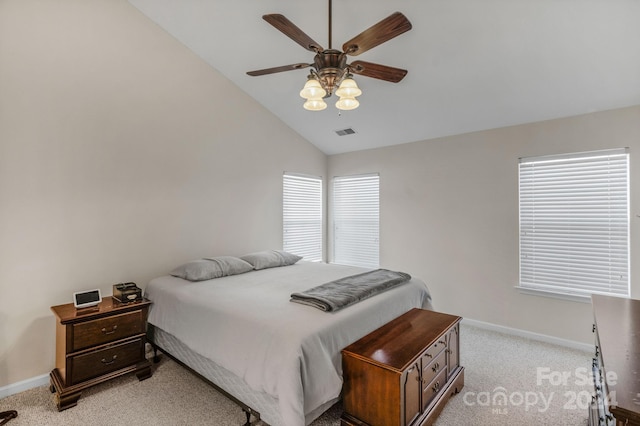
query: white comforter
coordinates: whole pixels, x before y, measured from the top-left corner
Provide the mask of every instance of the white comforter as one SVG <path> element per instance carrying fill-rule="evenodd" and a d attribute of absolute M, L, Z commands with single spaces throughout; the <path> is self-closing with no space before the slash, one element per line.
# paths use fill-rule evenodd
<path fill-rule="evenodd" d="M 255 271 L 233 276 L 198 282 L 192 282 L 169 276 L 156 278 L 146 287 L 145 296 L 153 302 L 148 319 L 150 323 L 172 334 L 194 351 L 208 358 L 242 378 L 252 389 L 265 392 L 277 398 L 283 422 L 287 426 L 300 426 L 312 421 L 306 416 L 322 405 L 338 397 L 342 386 L 341 349 L 387 322 L 414 307 L 431 308 L 430 297 L 426 284 L 416 279 L 337 312 L 328 313 L 312 307 L 290 302 L 290 294 L 308 289 L 326 282 L 365 271 L 361 268 L 301 261 L 294 265 Z"/>

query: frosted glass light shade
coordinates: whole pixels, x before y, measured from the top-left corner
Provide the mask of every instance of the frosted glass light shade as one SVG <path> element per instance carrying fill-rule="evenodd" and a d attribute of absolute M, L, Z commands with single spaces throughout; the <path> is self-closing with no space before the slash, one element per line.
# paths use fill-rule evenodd
<path fill-rule="evenodd" d="M 350 98 L 354 98 L 361 95 L 362 93 L 357 84 L 352 78 L 348 77 L 341 82 L 340 87 L 336 90 L 335 94 L 340 97 Z"/>
<path fill-rule="evenodd" d="M 326 91 L 322 88 L 318 80 L 314 78 L 308 79 L 303 88 L 300 92 L 301 97 L 309 100 L 322 98 L 326 95 Z"/>
<path fill-rule="evenodd" d="M 341 97 L 336 103 L 336 107 L 341 110 L 351 110 L 356 109 L 359 105 L 359 101 L 352 97 Z"/>
<path fill-rule="evenodd" d="M 319 111 L 324 110 L 327 106 L 327 105 L 323 99 L 319 98 L 317 99 L 308 99 L 303 105 L 303 106 L 306 110 L 315 111 Z"/>

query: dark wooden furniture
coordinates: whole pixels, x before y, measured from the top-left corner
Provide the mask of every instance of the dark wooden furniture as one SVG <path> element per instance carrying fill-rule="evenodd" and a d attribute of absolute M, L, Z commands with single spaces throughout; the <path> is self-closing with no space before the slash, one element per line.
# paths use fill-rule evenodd
<path fill-rule="evenodd" d="M 596 352 L 592 365 L 595 391 L 589 412 L 589 425 L 619 426 L 624 425 L 640 425 L 640 300 L 596 295 L 592 295 Z"/>
<path fill-rule="evenodd" d="M 76 309 L 72 303 L 50 307 L 57 319 L 56 330 L 56 367 L 50 374 L 50 390 L 56 394 L 56 404 L 59 411 L 75 406 L 84 389 L 130 372 L 135 371 L 139 380 L 143 380 L 151 376 L 151 363 L 145 358 L 146 330 L 146 321 L 150 302 L 146 300 L 129 303 L 120 303 L 110 296 L 103 298 L 100 304 L 94 308 Z"/>
<path fill-rule="evenodd" d="M 343 375 L 344 381 L 343 390 L 344 412 L 341 418 L 341 426 L 419 426 L 432 424 L 450 397 L 460 391 L 464 384 L 464 369 L 459 362 L 459 323 L 462 317 L 420 309 L 413 309 L 345 348 L 342 352 Z"/>
<path fill-rule="evenodd" d="M 18 415 L 17 411 L 13 410 L 8 410 L 10 411 L 6 411 L 0 412 L 0 426 L 5 424 L 9 422 L 12 419 L 16 418 Z"/>

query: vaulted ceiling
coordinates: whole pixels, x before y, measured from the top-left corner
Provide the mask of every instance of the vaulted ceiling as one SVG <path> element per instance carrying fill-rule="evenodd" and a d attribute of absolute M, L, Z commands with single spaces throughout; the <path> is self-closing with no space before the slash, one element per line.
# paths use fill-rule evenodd
<path fill-rule="evenodd" d="M 262 19 L 262 14 L 281 13 L 324 47 L 328 47 L 328 6 L 324 1 L 261 0 L 128 0 L 136 7 L 296 131 L 327 154 L 332 154 L 424 140 L 445 136 L 612 109 L 640 104 L 640 0 L 333 0 L 333 47 L 340 49 L 343 43 L 395 11 L 404 13 L 414 26 L 411 30 L 354 58 L 409 70 L 407 76 L 398 84 L 355 75 L 362 92 L 359 109 L 339 113 L 332 98 L 323 112 L 304 111 L 299 94 L 309 70 L 296 70 L 257 77 L 247 76 L 247 71 L 297 63 L 313 63 L 313 53 L 304 49 Z M 356 134 L 338 136 L 335 131 L 352 127 Z"/>

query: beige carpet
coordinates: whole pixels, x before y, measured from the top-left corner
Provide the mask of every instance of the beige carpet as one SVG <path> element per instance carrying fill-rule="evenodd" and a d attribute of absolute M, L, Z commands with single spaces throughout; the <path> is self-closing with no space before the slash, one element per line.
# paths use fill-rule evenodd
<path fill-rule="evenodd" d="M 587 407 L 593 387 L 586 378 L 591 363 L 591 354 L 463 325 L 461 332 L 461 360 L 465 368 L 465 386 L 462 392 L 451 399 L 437 421 L 436 426 L 517 425 L 587 425 Z M 170 359 L 164 356 L 162 361 L 154 367 L 154 375 L 141 383 L 132 374 L 95 387 L 84 392 L 76 407 L 62 412 L 56 411 L 52 395 L 46 386 L 32 389 L 0 400 L 0 411 L 15 409 L 20 415 L 6 426 L 40 425 L 45 426 L 67 426 L 94 425 L 98 426 L 165 425 L 189 425 L 238 426 L 244 424 L 245 416 L 239 407 Z M 337 404 L 315 421 L 312 426 L 338 426 L 342 407 Z"/>

